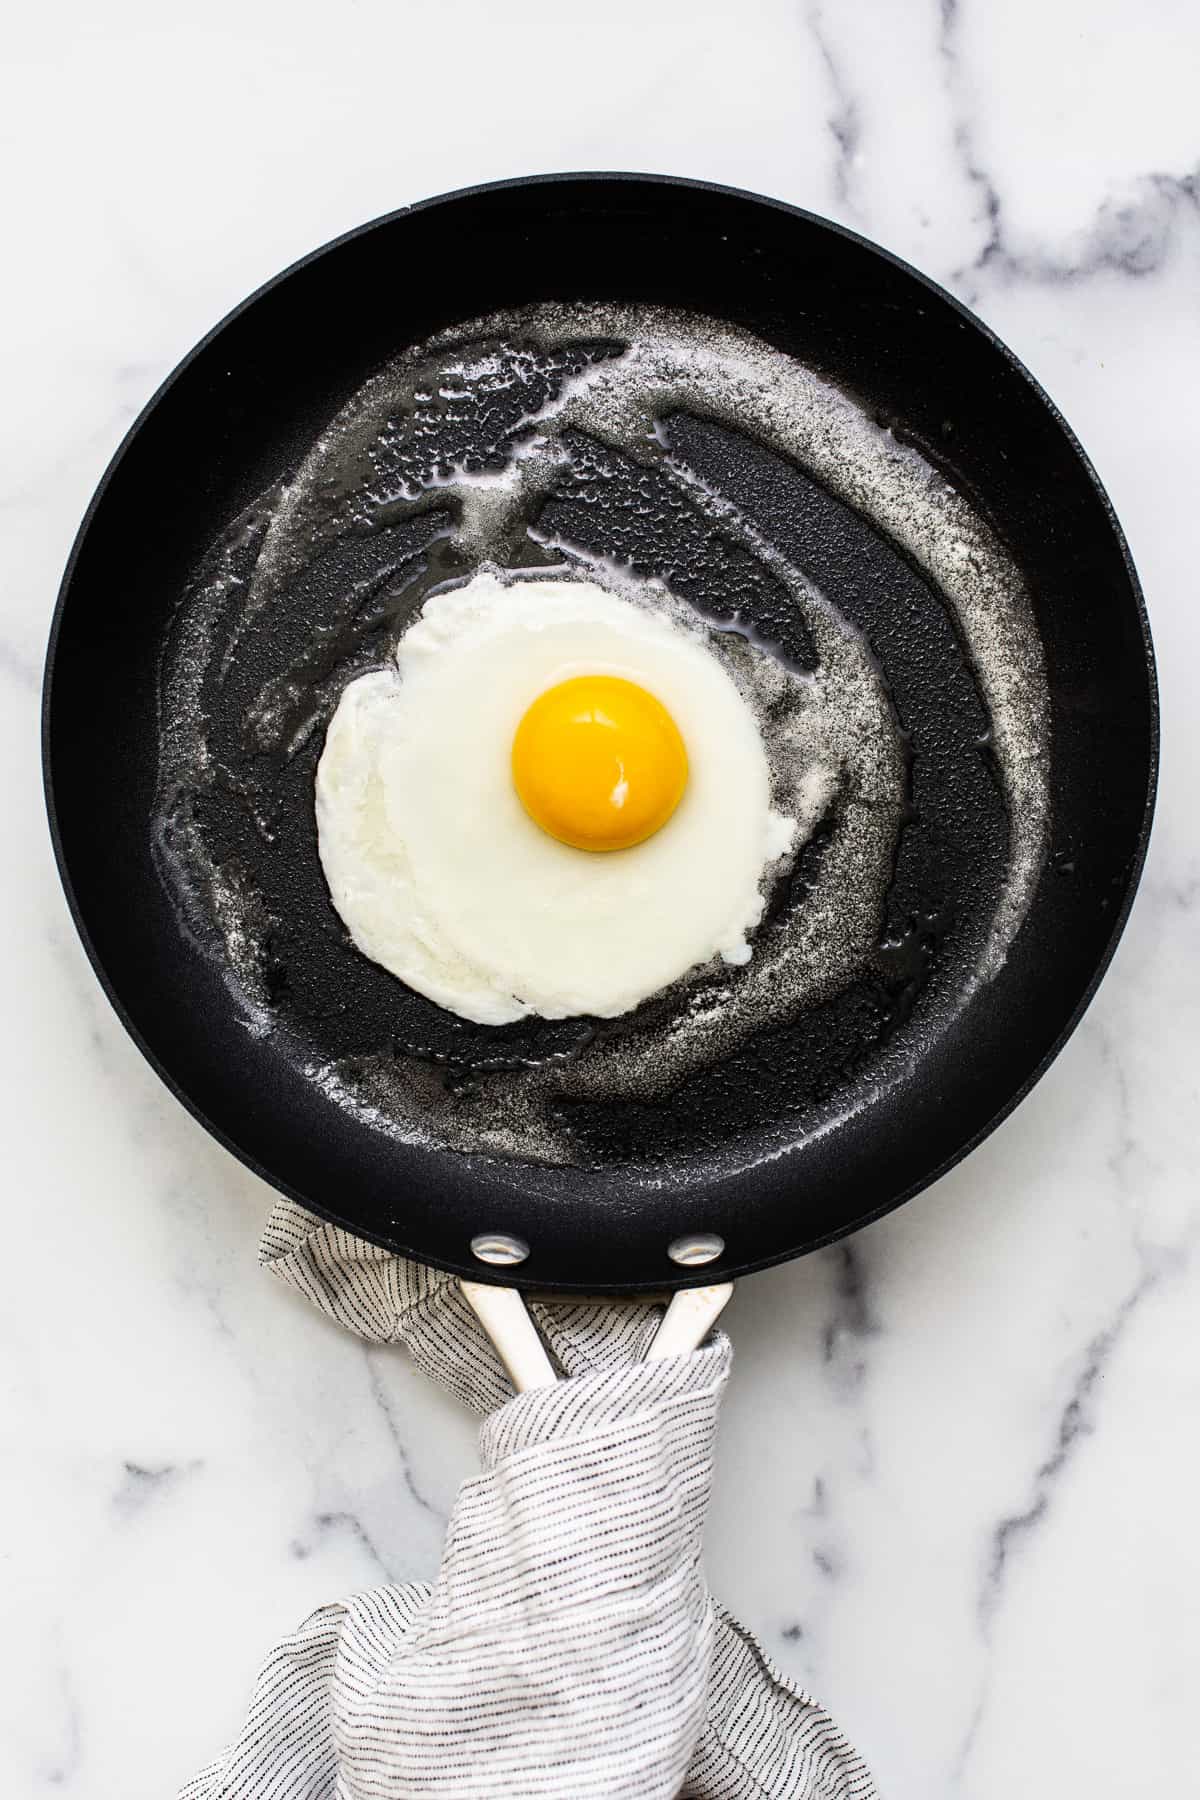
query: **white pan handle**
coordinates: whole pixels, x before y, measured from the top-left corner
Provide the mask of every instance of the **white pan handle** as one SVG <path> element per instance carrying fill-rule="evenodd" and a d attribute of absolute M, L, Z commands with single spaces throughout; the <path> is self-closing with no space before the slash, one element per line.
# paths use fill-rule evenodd
<path fill-rule="evenodd" d="M 521 1295 L 516 1289 L 461 1279 L 460 1284 L 463 1295 L 475 1313 L 497 1352 L 517 1392 L 556 1383 L 558 1377 Z"/>
<path fill-rule="evenodd" d="M 558 1376 L 518 1289 L 464 1280 L 459 1281 L 464 1296 L 483 1326 L 517 1392 L 556 1383 Z M 647 1360 L 689 1354 L 703 1342 L 733 1293 L 732 1282 L 678 1291 L 672 1299 L 648 1351 Z"/>
<path fill-rule="evenodd" d="M 647 1361 L 691 1353 L 703 1342 L 733 1293 L 733 1282 L 677 1291 L 671 1301 L 647 1354 Z"/>

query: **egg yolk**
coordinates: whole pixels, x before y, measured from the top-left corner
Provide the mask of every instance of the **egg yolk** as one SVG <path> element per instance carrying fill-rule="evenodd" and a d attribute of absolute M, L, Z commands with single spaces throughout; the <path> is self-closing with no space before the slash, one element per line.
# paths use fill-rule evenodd
<path fill-rule="evenodd" d="M 528 814 L 550 836 L 576 848 L 598 852 L 628 848 L 649 838 L 669 820 L 680 800 L 687 782 L 688 758 L 679 730 L 663 705 L 641 686 L 617 676 L 591 675 L 568 679 L 547 690 L 532 703 L 520 722 L 512 745 L 512 771 L 516 790 Z"/>

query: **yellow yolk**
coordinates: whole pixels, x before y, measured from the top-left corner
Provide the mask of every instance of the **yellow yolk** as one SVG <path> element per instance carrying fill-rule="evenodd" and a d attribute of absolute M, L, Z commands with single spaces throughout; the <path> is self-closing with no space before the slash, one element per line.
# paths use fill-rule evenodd
<path fill-rule="evenodd" d="M 519 725 L 512 745 L 512 773 L 517 792 L 529 816 L 548 834 L 566 844 L 589 851 L 610 851 L 634 846 L 657 832 L 675 812 L 687 782 L 688 762 L 683 740 L 670 714 L 654 696 L 631 681 L 605 674 L 571 678 L 547 690 L 528 708 Z"/>

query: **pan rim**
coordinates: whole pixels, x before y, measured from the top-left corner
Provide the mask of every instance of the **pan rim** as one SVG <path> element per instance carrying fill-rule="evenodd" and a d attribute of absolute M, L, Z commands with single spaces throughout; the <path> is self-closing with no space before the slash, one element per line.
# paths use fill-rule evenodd
<path fill-rule="evenodd" d="M 1076 1029 L 1106 974 L 1127 924 L 1145 864 L 1156 803 L 1161 743 L 1161 712 L 1154 650 L 1143 589 L 1125 536 L 1110 497 L 1079 438 L 1041 383 L 986 322 L 929 276 L 872 239 L 818 213 L 750 190 L 684 176 L 613 170 L 572 170 L 511 177 L 452 190 L 411 203 L 359 224 L 311 250 L 260 285 L 213 325 L 168 373 L 129 426 L 103 472 L 74 537 L 62 575 L 51 620 L 43 672 L 40 724 L 43 789 L 55 862 L 72 921 L 100 986 L 126 1032 L 164 1085 L 206 1132 L 271 1188 L 330 1223 L 412 1258 L 416 1250 L 369 1232 L 285 1182 L 233 1141 L 183 1089 L 142 1035 L 110 979 L 87 928 L 69 870 L 58 815 L 51 756 L 51 691 L 58 643 L 77 564 L 94 519 L 117 472 L 136 438 L 185 372 L 232 323 L 300 271 L 354 241 L 416 213 L 497 192 L 545 189 L 580 181 L 658 187 L 717 195 L 781 213 L 837 237 L 881 259 L 925 289 L 1001 356 L 1049 416 L 1082 469 L 1115 539 L 1135 609 L 1146 671 L 1148 744 L 1146 791 L 1135 844 L 1109 934 L 1077 1004 L 1035 1067 L 977 1130 L 931 1171 L 884 1203 L 797 1248 L 726 1265 L 724 1259 L 696 1270 L 666 1269 L 655 1279 L 625 1284 L 583 1281 L 558 1283 L 562 1292 L 651 1292 L 710 1284 L 713 1280 L 746 1275 L 828 1246 L 897 1209 L 950 1171 L 1006 1120 L 1047 1071 Z M 424 1253 L 418 1259 L 449 1272 L 485 1282 L 544 1290 L 546 1280 L 514 1268 L 499 1276 L 477 1263 Z"/>

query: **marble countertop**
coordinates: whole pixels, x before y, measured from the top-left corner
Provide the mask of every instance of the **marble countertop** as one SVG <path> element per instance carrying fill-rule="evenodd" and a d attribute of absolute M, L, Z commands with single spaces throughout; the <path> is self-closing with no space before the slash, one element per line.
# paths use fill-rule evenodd
<path fill-rule="evenodd" d="M 1178 0 L 940 0 L 609 3 L 594 16 L 539 0 L 437 7 L 355 0 L 343 7 L 220 0 L 182 13 L 140 0 L 68 5 L 11 18 L 1 81 L 9 273 L 4 288 L 0 692 L 6 790 L 4 1097 L 9 1254 L 1 1319 L 3 1590 L 9 1624 L 0 1693 L 0 1785 L 5 1793 L 141 1800 L 172 1793 L 237 1724 L 261 1653 L 317 1603 L 368 1583 L 432 1572 L 456 1484 L 475 1467 L 473 1422 L 394 1354 L 364 1350 L 258 1272 L 253 1251 L 271 1194 L 208 1138 L 160 1086 L 112 1016 L 75 940 L 53 869 L 40 792 L 36 717 L 45 633 L 62 565 L 91 490 L 131 419 L 178 357 L 245 293 L 313 245 L 400 203 L 478 180 L 555 168 L 627 168 L 698 175 L 770 193 L 844 220 L 913 261 L 976 308 L 1049 388 L 1093 456 L 1127 530 L 1148 596 L 1160 662 L 1165 732 L 1160 806 L 1147 875 L 1117 959 L 1081 1028 L 1032 1096 L 967 1162 L 905 1209 L 833 1250 L 745 1282 L 729 1314 L 737 1355 L 708 1539 L 711 1581 L 780 1662 L 831 1706 L 893 1800 L 1103 1800 L 1200 1790 L 1194 1690 L 1200 1669 L 1198 1119 L 1200 1014 L 1196 528 L 1200 467 L 1200 12 Z"/>

